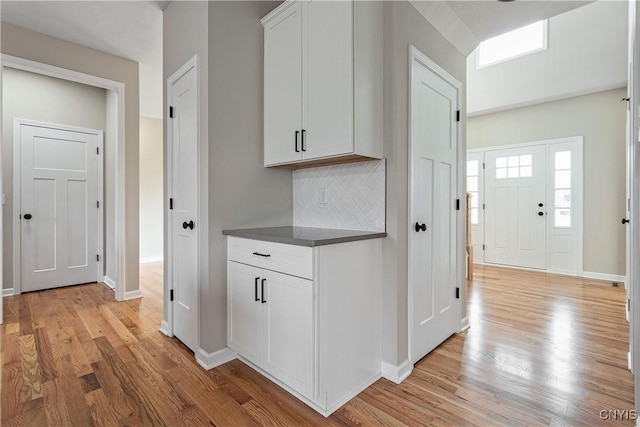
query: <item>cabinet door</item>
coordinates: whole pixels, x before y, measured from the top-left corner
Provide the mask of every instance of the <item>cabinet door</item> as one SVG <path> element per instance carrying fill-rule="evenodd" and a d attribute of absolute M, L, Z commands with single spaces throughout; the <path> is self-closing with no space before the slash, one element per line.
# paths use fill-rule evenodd
<path fill-rule="evenodd" d="M 298 143 L 296 147 L 296 133 L 301 131 L 302 88 L 301 83 L 302 50 L 301 33 L 301 7 L 299 2 L 293 2 L 265 24 L 264 91 L 264 160 L 265 166 L 301 160 L 301 137 L 298 133 Z"/>
<path fill-rule="evenodd" d="M 228 321 L 227 328 L 228 346 L 245 358 L 256 364 L 260 364 L 262 356 L 262 327 L 263 305 L 261 301 L 261 289 L 262 269 L 234 262 L 227 261 L 227 299 Z"/>
<path fill-rule="evenodd" d="M 303 99 L 302 120 L 304 132 L 303 159 L 312 159 L 349 153 L 354 150 L 353 115 L 353 1 L 318 1 L 302 2 L 303 29 Z"/>
<path fill-rule="evenodd" d="M 265 329 L 264 369 L 275 377 L 305 396 L 311 398 L 313 387 L 312 381 L 314 372 L 313 365 L 313 281 L 303 279 L 270 271 L 264 269 L 264 276 L 266 280 Z"/>

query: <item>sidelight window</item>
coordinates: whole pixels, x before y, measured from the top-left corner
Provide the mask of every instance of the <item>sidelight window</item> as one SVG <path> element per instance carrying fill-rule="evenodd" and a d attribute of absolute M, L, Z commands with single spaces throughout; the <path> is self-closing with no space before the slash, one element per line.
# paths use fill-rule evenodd
<path fill-rule="evenodd" d="M 571 227 L 571 190 L 572 186 L 571 179 L 571 151 L 559 151 L 554 154 L 554 222 L 555 227 L 562 227 L 564 228 Z"/>
<path fill-rule="evenodd" d="M 476 225 L 479 223 L 479 180 L 480 164 L 479 160 L 469 160 L 467 163 L 467 192 L 471 194 L 470 207 L 470 216 L 471 224 Z"/>

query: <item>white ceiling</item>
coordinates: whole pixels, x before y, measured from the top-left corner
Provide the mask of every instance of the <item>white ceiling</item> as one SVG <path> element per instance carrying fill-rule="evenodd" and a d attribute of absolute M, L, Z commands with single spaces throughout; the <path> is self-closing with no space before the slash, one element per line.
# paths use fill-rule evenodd
<path fill-rule="evenodd" d="M 1 21 L 25 28 L 108 53 L 126 58 L 140 63 L 140 115 L 162 118 L 162 31 L 163 21 L 162 2 L 148 1 L 3 1 L 1 8 Z"/>
<path fill-rule="evenodd" d="M 139 62 L 140 66 L 140 115 L 162 118 L 162 13 L 170 1 L 6 1 L 2 0 L 1 17 L 2 21 Z M 548 18 L 589 3 L 589 1 L 567 0 L 563 1 L 533 0 L 520 0 L 509 2 L 501 2 L 494 0 L 410 0 L 419 11 L 465 55 L 470 54 L 480 41 L 541 19 Z"/>

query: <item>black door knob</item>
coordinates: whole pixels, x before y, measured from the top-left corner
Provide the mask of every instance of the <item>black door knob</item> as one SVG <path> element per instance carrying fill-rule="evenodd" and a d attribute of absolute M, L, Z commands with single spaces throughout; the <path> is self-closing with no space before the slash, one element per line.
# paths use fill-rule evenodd
<path fill-rule="evenodd" d="M 422 231 L 426 231 L 427 228 L 426 223 L 423 223 L 421 226 L 419 222 L 416 222 L 414 227 L 416 232 Z"/>
<path fill-rule="evenodd" d="M 539 211 L 538 214 L 539 216 L 543 216 L 545 214 L 541 211 Z"/>
<path fill-rule="evenodd" d="M 623 226 L 624 224 L 625 226 L 625 224 L 630 222 L 630 220 L 628 220 L 625 218 L 623 218 L 621 222 Z"/>
<path fill-rule="evenodd" d="M 543 207 L 544 206 L 543 203 L 539 203 L 538 205 L 539 207 Z"/>
<path fill-rule="evenodd" d="M 194 224 L 193 220 L 190 220 L 189 223 L 185 222 L 184 221 L 182 225 L 184 230 L 188 228 L 192 230 L 194 229 Z"/>
<path fill-rule="evenodd" d="M 24 219 L 29 220 L 32 218 L 32 215 L 28 213 L 23 215 Z"/>

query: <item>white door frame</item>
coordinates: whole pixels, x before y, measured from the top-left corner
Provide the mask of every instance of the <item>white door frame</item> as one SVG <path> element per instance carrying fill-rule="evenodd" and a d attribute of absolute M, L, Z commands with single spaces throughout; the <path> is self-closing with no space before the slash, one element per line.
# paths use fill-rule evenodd
<path fill-rule="evenodd" d="M 462 304 L 466 304 L 466 296 L 465 263 L 466 215 L 466 197 L 462 197 L 464 187 L 463 183 L 466 179 L 466 151 L 465 142 L 461 136 L 461 121 L 457 121 L 457 162 L 456 187 L 457 197 L 460 201 L 460 208 L 457 215 L 456 232 L 457 255 L 456 260 L 456 285 L 459 289 L 460 297 L 457 301 L 456 308 L 456 316 L 458 320 L 458 332 L 462 331 L 468 327 L 468 316 L 462 317 Z M 414 172 L 412 164 L 412 157 L 413 151 L 411 129 L 411 103 L 412 99 L 411 86 L 413 79 L 413 63 L 417 61 L 457 89 L 457 100 L 458 110 L 462 105 L 462 84 L 446 71 L 412 45 L 409 45 L 408 66 L 409 73 L 408 90 L 408 184 L 407 245 L 408 253 L 411 253 L 413 234 L 410 228 L 413 222 L 412 214 L 413 210 L 413 178 Z M 416 361 L 412 360 L 413 324 L 413 280 L 410 266 L 407 263 L 408 295 L 408 358 L 411 369 Z"/>
<path fill-rule="evenodd" d="M 167 225 L 167 257 L 164 269 L 165 276 L 163 298 L 164 311 L 166 318 L 161 321 L 160 331 L 168 336 L 173 336 L 174 324 L 173 303 L 170 299 L 170 292 L 173 288 L 173 264 L 173 211 L 168 209 L 168 215 L 164 217 Z M 200 74 L 198 68 L 198 55 L 195 55 L 183 65 L 167 79 L 166 94 L 167 103 L 172 99 L 173 91 L 172 85 L 181 77 L 195 67 L 196 75 L 197 112 L 196 116 L 197 138 L 197 148 L 198 158 L 200 158 L 201 152 L 200 136 L 201 132 L 199 112 L 200 108 Z M 200 349 L 199 301 L 201 276 L 199 256 L 200 252 L 200 242 L 207 238 L 203 233 L 204 227 L 200 227 L 201 221 L 200 208 L 199 205 L 195 212 L 196 234 L 196 251 L 197 269 L 196 292 L 198 300 L 193 309 L 196 311 L 196 319 L 198 319 L 194 352 L 197 358 Z M 166 167 L 167 178 L 166 183 L 165 206 L 169 207 L 169 198 L 173 198 L 173 171 L 172 166 L 173 154 L 172 150 L 173 140 L 173 121 L 169 116 L 168 104 L 165 120 L 167 124 Z M 196 194 L 199 194 L 201 185 L 199 164 L 196 164 L 198 180 Z"/>
<path fill-rule="evenodd" d="M 119 301 L 125 300 L 126 278 L 125 273 L 126 269 L 125 244 L 125 182 L 124 178 L 125 174 L 125 84 L 120 82 L 34 61 L 14 56 L 2 54 L 0 58 L 0 66 L 8 67 L 92 86 L 114 91 L 116 96 L 117 120 L 116 151 L 115 156 L 115 234 L 114 238 L 115 254 L 115 264 L 117 277 L 115 281 L 115 299 Z M 0 236 L 0 240 L 4 239 L 4 229 Z M 0 272 L 2 269 L 2 261 L 0 257 Z"/>
<path fill-rule="evenodd" d="M 92 129 L 14 118 L 13 147 L 13 209 L 12 213 L 14 220 L 20 217 L 22 212 L 21 201 L 21 129 L 22 125 L 85 133 L 97 136 L 98 140 L 98 161 L 97 180 L 98 190 L 97 194 L 99 206 L 98 213 L 98 275 L 95 279 L 99 282 L 104 281 L 104 250 L 103 246 L 104 238 L 103 217 L 104 197 L 104 173 L 103 169 L 104 149 L 104 131 Z M 21 223 L 18 219 L 14 224 L 13 231 L 13 293 L 18 294 L 22 293 L 21 234 Z"/>
<path fill-rule="evenodd" d="M 483 153 L 483 163 L 484 161 L 484 153 L 489 151 L 510 149 L 515 148 L 524 148 L 533 146 L 544 145 L 547 147 L 545 161 L 550 165 L 550 151 L 548 147 L 557 144 L 565 144 L 570 143 L 575 145 L 574 156 L 572 164 L 572 170 L 576 175 L 580 177 L 580 181 L 573 184 L 572 191 L 575 196 L 575 209 L 579 212 L 576 216 L 576 226 L 578 247 L 577 260 L 577 275 L 582 277 L 585 273 L 583 270 L 583 254 L 584 250 L 583 243 L 584 230 L 583 228 L 584 214 L 583 201 L 584 183 L 583 160 L 583 145 L 584 137 L 580 136 L 575 136 L 571 137 L 567 137 L 511 144 L 478 148 L 468 150 L 468 153 Z M 545 246 L 547 267 L 545 270 L 531 269 L 521 267 L 503 266 L 506 268 L 510 268 L 535 271 L 545 271 L 549 273 L 564 275 L 569 273 L 553 271 L 548 268 L 550 264 L 549 260 L 550 252 L 549 248 L 551 223 L 549 221 L 545 231 L 547 235 Z M 549 212 L 551 204 L 549 203 L 552 199 L 548 186 L 548 178 L 553 171 L 547 167 L 545 181 L 546 207 Z M 479 193 L 479 205 L 485 204 L 485 196 L 486 186 L 482 185 L 482 189 Z M 483 238 L 486 234 L 484 229 L 485 225 L 485 216 L 483 215 L 481 225 Z M 592 277 L 597 273 L 587 273 L 588 277 Z M 481 257 L 483 261 L 477 263 L 484 264 L 484 252 Z M 481 176 L 486 176 L 484 168 Z"/>

